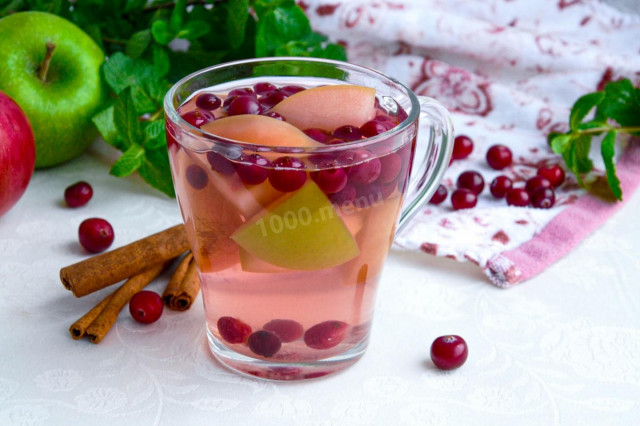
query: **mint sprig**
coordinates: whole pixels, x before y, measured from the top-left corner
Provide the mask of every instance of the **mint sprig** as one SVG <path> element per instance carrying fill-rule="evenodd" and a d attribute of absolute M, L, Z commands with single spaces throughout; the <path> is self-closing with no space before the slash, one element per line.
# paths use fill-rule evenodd
<path fill-rule="evenodd" d="M 0 0 L 0 17 L 22 10 L 39 10 L 62 16 L 78 25 L 93 38 L 104 51 L 107 58 L 102 70 L 105 83 L 113 95 L 92 120 L 105 141 L 123 153 L 111 168 L 111 174 L 122 178 L 136 172 L 153 187 L 170 196 L 175 196 L 171 177 L 164 130 L 163 97 L 173 82 L 194 71 L 218 63 L 232 60 L 279 55 L 317 57 L 346 60 L 346 53 L 342 46 L 329 43 L 326 37 L 312 31 L 308 18 L 294 0 L 98 0 L 85 1 L 64 0 Z M 181 49 L 173 48 L 178 39 Z"/>
<path fill-rule="evenodd" d="M 549 135 L 549 142 L 553 151 L 561 155 L 568 169 L 575 175 L 578 182 L 583 188 L 592 189 L 583 177 L 593 170 L 593 161 L 588 157 L 594 137 L 598 137 L 601 145 L 600 151 L 604 162 L 607 182 L 612 195 L 618 200 L 622 200 L 623 195 L 614 160 L 615 156 L 615 143 L 619 134 L 640 135 L 640 88 L 635 88 L 629 79 L 622 79 L 618 81 L 608 83 L 602 91 L 587 94 L 579 98 L 572 107 L 569 119 L 569 131 L 563 134 L 553 133 Z"/>

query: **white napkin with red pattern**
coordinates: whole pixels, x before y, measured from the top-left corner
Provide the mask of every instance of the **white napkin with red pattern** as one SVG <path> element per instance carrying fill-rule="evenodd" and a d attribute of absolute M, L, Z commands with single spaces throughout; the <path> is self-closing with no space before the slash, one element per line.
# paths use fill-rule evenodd
<path fill-rule="evenodd" d="M 468 169 L 479 171 L 487 184 L 498 174 L 505 174 L 519 183 L 535 175 L 538 165 L 561 163 L 561 158 L 550 150 L 545 139 L 550 131 L 566 131 L 570 108 L 577 98 L 621 77 L 631 78 L 636 86 L 640 81 L 640 17 L 622 12 L 596 0 L 550 0 L 524 1 L 498 0 L 391 0 L 387 1 L 347 0 L 306 0 L 297 2 L 307 13 L 314 29 L 345 45 L 350 62 L 372 67 L 403 82 L 419 94 L 436 98 L 452 112 L 456 135 L 467 134 L 475 143 L 471 157 L 451 163 L 442 182 L 451 192 L 460 173 Z M 507 206 L 504 200 L 493 199 L 486 187 L 474 209 L 453 211 L 449 198 L 439 206 L 427 205 L 396 239 L 396 246 L 478 264 L 496 286 L 509 287 L 541 272 L 573 248 L 624 204 L 601 201 L 578 187 L 573 176 L 567 173 L 568 179 L 556 192 L 556 203 L 550 210 Z M 625 198 L 629 198 L 640 182 L 640 143 L 623 140 L 617 167 Z M 514 165 L 501 173 L 493 170 L 486 165 L 485 154 L 489 146 L 500 143 L 509 146 L 513 152 Z M 597 149 L 590 158 L 597 159 L 600 155 Z"/>

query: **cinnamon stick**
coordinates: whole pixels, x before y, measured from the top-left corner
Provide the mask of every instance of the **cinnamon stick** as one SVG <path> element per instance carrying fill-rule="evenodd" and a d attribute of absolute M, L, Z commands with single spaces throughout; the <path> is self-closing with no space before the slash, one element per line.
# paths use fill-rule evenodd
<path fill-rule="evenodd" d="M 151 265 L 160 264 L 170 259 L 177 257 L 189 249 L 183 224 L 181 224 L 108 252 L 94 256 L 72 265 L 60 269 L 60 277 L 63 285 L 77 297 L 80 297 L 139 274 Z"/>
<path fill-rule="evenodd" d="M 120 287 L 114 292 L 111 298 L 106 304 L 102 310 L 86 329 L 86 333 L 92 343 L 99 343 L 104 337 L 115 323 L 122 309 L 136 293 L 140 291 L 162 272 L 165 263 L 157 264 L 130 278 Z"/>
<path fill-rule="evenodd" d="M 171 278 L 162 296 L 163 300 L 168 307 L 173 310 L 182 311 L 189 309 L 191 305 L 197 296 L 200 289 L 200 282 L 197 271 L 194 258 L 190 251 L 181 261 Z"/>
<path fill-rule="evenodd" d="M 79 340 L 85 335 L 87 327 L 93 322 L 104 309 L 105 307 L 112 298 L 114 293 L 111 293 L 103 299 L 94 307 L 84 315 L 72 324 L 69 329 L 71 336 L 74 340 Z"/>

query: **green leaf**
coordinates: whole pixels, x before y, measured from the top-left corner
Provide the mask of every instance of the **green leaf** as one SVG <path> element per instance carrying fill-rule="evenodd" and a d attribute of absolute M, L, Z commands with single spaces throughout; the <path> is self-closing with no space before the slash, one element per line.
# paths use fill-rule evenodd
<path fill-rule="evenodd" d="M 584 119 L 591 110 L 599 104 L 605 97 L 605 92 L 593 92 L 585 95 L 579 98 L 574 104 L 571 111 L 569 122 L 571 130 L 577 130 Z"/>
<path fill-rule="evenodd" d="M 614 119 L 620 126 L 627 127 L 631 127 L 640 126 L 640 93 L 627 78 L 619 81 L 608 83 L 604 90 L 605 94 L 605 98 L 598 107 L 596 117 L 602 118 L 601 122 L 607 119 Z"/>
<path fill-rule="evenodd" d="M 123 177 L 128 176 L 137 170 L 143 163 L 145 155 L 144 149 L 139 144 L 132 144 L 119 158 L 111 167 L 110 174 L 119 177 Z"/>
<path fill-rule="evenodd" d="M 258 25 L 256 37 L 256 56 L 261 57 L 273 55 L 277 48 L 287 43 L 292 40 L 303 39 L 307 37 L 311 32 L 310 24 L 302 9 L 298 6 L 294 4 L 286 7 L 278 7 L 268 12 L 258 21 Z"/>
<path fill-rule="evenodd" d="M 121 150 L 125 150 L 126 146 L 121 137 L 114 119 L 114 106 L 112 105 L 97 113 L 92 119 L 92 120 L 105 142 Z"/>
<path fill-rule="evenodd" d="M 170 59 L 168 54 L 164 47 L 157 45 L 153 45 L 152 49 L 153 55 L 153 66 L 156 74 L 160 77 L 164 77 L 168 74 L 170 67 Z"/>
<path fill-rule="evenodd" d="M 591 135 L 582 135 L 574 140 L 573 161 L 575 166 L 575 170 L 579 173 L 587 173 L 593 169 L 593 164 L 589 157 L 590 150 L 592 137 Z"/>
<path fill-rule="evenodd" d="M 169 22 L 169 29 L 173 34 L 177 34 L 181 29 L 183 25 L 185 12 L 186 12 L 186 0 L 178 0 L 173 8 Z"/>
<path fill-rule="evenodd" d="M 235 49 L 241 46 L 244 40 L 246 27 L 249 16 L 248 12 L 249 10 L 249 0 L 230 0 L 225 4 L 226 8 L 226 12 L 227 36 L 229 43 L 231 49 Z"/>
<path fill-rule="evenodd" d="M 144 129 L 144 136 L 145 134 L 144 145 L 145 149 L 153 150 L 154 149 L 158 149 L 166 146 L 165 124 L 164 120 L 155 120 L 146 125 Z"/>
<path fill-rule="evenodd" d="M 133 101 L 134 108 L 138 116 L 148 113 L 155 112 L 158 108 L 157 102 L 146 92 L 142 86 L 131 86 L 131 97 Z"/>
<path fill-rule="evenodd" d="M 171 197 L 175 197 L 175 195 L 168 157 L 168 152 L 165 146 L 160 148 L 146 151 L 145 161 L 142 164 L 138 170 L 138 172 L 145 181 L 153 187 Z"/>
<path fill-rule="evenodd" d="M 609 131 L 605 136 L 601 144 L 601 154 L 605 164 L 607 180 L 613 194 L 618 200 L 622 201 L 622 191 L 619 178 L 617 177 L 616 170 L 616 166 L 614 162 L 616 133 L 615 131 Z"/>
<path fill-rule="evenodd" d="M 176 38 L 184 39 L 189 40 L 195 40 L 209 33 L 211 28 L 208 23 L 198 20 L 188 22 L 176 35 Z"/>
<path fill-rule="evenodd" d="M 158 44 L 166 46 L 174 39 L 175 32 L 170 31 L 168 21 L 160 19 L 153 22 L 151 28 L 151 33 L 154 39 Z"/>
<path fill-rule="evenodd" d="M 550 144 L 553 151 L 558 154 L 562 154 L 570 149 L 571 143 L 574 136 L 570 134 L 559 134 L 555 133 L 557 134 L 550 135 Z"/>
<path fill-rule="evenodd" d="M 141 31 L 134 33 L 127 43 L 125 49 L 125 54 L 133 58 L 137 58 L 141 57 L 151 41 L 151 34 L 150 30 L 146 29 Z"/>
<path fill-rule="evenodd" d="M 120 52 L 115 52 L 103 66 L 103 70 L 106 81 L 116 94 L 119 94 L 128 87 L 140 85 L 149 80 L 159 79 L 153 66 L 144 60 L 131 58 Z"/>
<path fill-rule="evenodd" d="M 134 101 L 129 88 L 126 88 L 120 95 L 114 105 L 114 111 L 113 116 L 118 132 L 127 149 L 132 145 L 142 143 L 142 133 L 139 119 L 139 115 L 136 110 Z"/>

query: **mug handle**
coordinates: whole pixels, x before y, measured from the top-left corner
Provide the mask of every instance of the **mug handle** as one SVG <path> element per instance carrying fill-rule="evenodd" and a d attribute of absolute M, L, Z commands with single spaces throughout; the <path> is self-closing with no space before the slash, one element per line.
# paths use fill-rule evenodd
<path fill-rule="evenodd" d="M 396 229 L 396 234 L 399 234 L 420 209 L 424 202 L 428 201 L 437 188 L 448 166 L 452 154 L 454 133 L 450 115 L 446 108 L 433 98 L 418 95 L 421 110 L 419 122 L 418 140 L 416 145 L 412 169 L 407 191 Z"/>

